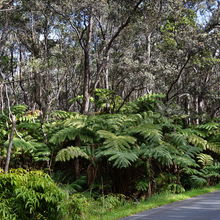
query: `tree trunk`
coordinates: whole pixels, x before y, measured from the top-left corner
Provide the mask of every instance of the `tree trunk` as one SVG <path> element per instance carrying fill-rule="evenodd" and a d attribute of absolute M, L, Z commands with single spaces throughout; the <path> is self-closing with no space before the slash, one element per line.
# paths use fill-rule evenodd
<path fill-rule="evenodd" d="M 146 42 L 147 56 L 147 63 L 149 66 L 151 59 L 151 38 L 152 32 L 148 34 L 147 37 Z"/>
<path fill-rule="evenodd" d="M 84 76 L 83 93 L 83 101 L 82 108 L 81 112 L 84 114 L 87 114 L 89 110 L 90 98 L 90 80 L 91 76 L 90 69 L 90 59 L 91 59 L 90 55 L 91 47 L 92 36 L 93 22 L 93 18 L 92 11 L 91 9 L 90 15 L 87 33 L 87 40 L 84 46 Z"/>
<path fill-rule="evenodd" d="M 80 176 L 80 166 L 79 159 L 76 159 L 74 162 L 74 166 L 76 178 L 77 180 Z"/>
<path fill-rule="evenodd" d="M 84 69 L 84 77 L 83 94 L 83 98 L 82 111 L 80 111 L 84 114 L 87 114 L 89 110 L 90 98 L 90 91 L 89 93 L 90 85 L 89 87 L 90 81 L 90 58 L 89 51 L 87 51 L 85 52 Z"/>
<path fill-rule="evenodd" d="M 14 115 L 12 115 L 12 124 L 11 131 L 9 137 L 9 145 L 7 151 L 7 155 L 5 165 L 5 173 L 7 173 L 9 169 L 9 166 L 11 157 L 11 153 L 13 145 L 14 131 L 15 133 L 16 123 L 16 119 Z"/>
<path fill-rule="evenodd" d="M 152 179 L 153 181 L 153 173 L 151 165 L 151 159 L 150 157 L 147 161 L 147 166 L 146 164 L 147 168 L 147 172 L 149 180 L 148 187 L 148 189 L 147 196 L 150 197 L 152 196 L 152 191 L 153 183 Z"/>

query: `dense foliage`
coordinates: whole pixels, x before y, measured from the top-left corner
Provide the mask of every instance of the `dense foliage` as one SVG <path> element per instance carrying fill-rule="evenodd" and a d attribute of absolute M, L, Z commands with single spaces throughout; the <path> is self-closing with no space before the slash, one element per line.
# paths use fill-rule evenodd
<path fill-rule="evenodd" d="M 33 219 L 37 220 L 38 219 L 58 220 L 63 219 L 80 219 L 81 210 L 79 204 L 77 204 L 76 199 L 70 197 L 56 185 L 48 175 L 40 171 L 32 171 L 28 172 L 22 169 L 14 170 L 9 173 L 5 174 L 2 171 L 0 174 L 0 196 L 1 200 L 0 205 L 0 219 L 15 220 L 22 219 L 24 220 Z"/>
<path fill-rule="evenodd" d="M 220 99 L 219 88 L 220 76 L 219 27 L 220 0 L 104 0 L 9 0 L 0 2 L 0 169 L 0 219 L 86 219 L 84 208 L 95 215 L 121 205 L 127 200 L 138 200 L 147 198 L 156 193 L 165 192 L 180 193 L 189 189 L 218 183 L 220 176 Z"/>
<path fill-rule="evenodd" d="M 77 113 L 58 111 L 52 112 L 48 121 L 42 124 L 39 114 L 29 114 L 25 106 L 14 106 L 12 110 L 16 116 L 16 130 L 13 140 L 13 148 L 10 163 L 12 167 L 31 169 L 43 169 L 51 174 L 58 181 L 64 184 L 69 184 L 73 191 L 82 191 L 89 189 L 101 193 L 121 193 L 129 195 L 150 195 L 161 190 L 170 190 L 174 192 L 179 192 L 192 187 L 209 184 L 214 184 L 218 179 L 220 166 L 218 162 L 220 150 L 219 146 L 220 138 L 220 128 L 218 120 L 198 125 L 186 126 L 187 115 L 175 115 L 165 116 L 166 112 L 162 112 L 163 104 L 159 99 L 164 96 L 155 94 L 145 96 L 125 105 L 118 114 L 81 115 Z M 6 157 L 6 151 L 9 144 L 7 136 L 10 131 L 10 124 L 5 114 L 1 129 L 2 145 L 1 151 L 2 159 Z M 8 122 L 8 128 L 4 127 Z M 4 159 L 1 164 L 4 165 Z"/>
<path fill-rule="evenodd" d="M 82 218 L 86 206 L 90 213 L 96 214 L 93 207 L 98 207 L 99 214 L 119 205 L 125 201 L 125 194 L 127 198 L 140 199 L 147 198 L 154 193 L 163 192 L 181 193 L 188 189 L 217 184 L 220 177 L 220 125 L 218 119 L 198 125 L 187 125 L 187 115 L 169 115 L 166 108 L 162 102 L 164 95 L 152 94 L 140 98 L 123 106 L 118 114 L 102 114 L 82 115 L 78 113 L 61 111 L 53 111 L 46 122 L 42 122 L 39 112 L 29 112 L 26 106 L 22 105 L 13 106 L 10 110 L 16 121 L 14 128 L 7 110 L 1 113 L 1 166 L 6 168 L 10 138 L 13 129 L 15 130 L 12 140 L 12 147 L 10 155 L 10 167 L 31 170 L 39 169 L 44 170 L 48 175 L 36 170 L 28 172 L 24 170 L 10 171 L 6 170 L 0 174 L 1 215 L 4 220 L 8 218 L 15 219 L 72 219 Z M 59 182 L 61 189 L 57 187 L 48 174 L 57 182 Z M 80 196 L 75 193 L 81 193 L 85 194 Z M 121 195 L 115 197 L 112 193 Z"/>

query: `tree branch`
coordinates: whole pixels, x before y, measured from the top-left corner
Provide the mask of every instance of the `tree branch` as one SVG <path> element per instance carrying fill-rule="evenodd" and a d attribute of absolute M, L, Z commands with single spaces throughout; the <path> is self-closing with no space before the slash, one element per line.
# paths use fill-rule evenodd
<path fill-rule="evenodd" d="M 130 14 L 127 18 L 124 23 L 121 24 L 121 26 L 119 26 L 117 30 L 110 40 L 105 48 L 105 54 L 107 54 L 110 49 L 111 49 L 112 45 L 115 40 L 124 29 L 131 21 L 131 19 L 134 13 L 135 13 L 139 6 L 144 0 L 139 0 L 137 4 L 135 5 L 133 9 L 130 13 Z"/>
<path fill-rule="evenodd" d="M 166 101 L 169 101 L 169 95 L 172 90 L 174 86 L 179 80 L 184 70 L 191 58 L 192 54 L 190 53 L 188 56 L 188 57 L 184 64 L 180 70 L 178 75 L 176 79 L 172 82 L 167 92 L 166 97 Z"/>

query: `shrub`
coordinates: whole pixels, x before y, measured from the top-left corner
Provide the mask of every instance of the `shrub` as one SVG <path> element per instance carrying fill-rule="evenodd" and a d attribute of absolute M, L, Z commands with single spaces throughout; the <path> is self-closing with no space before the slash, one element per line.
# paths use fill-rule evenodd
<path fill-rule="evenodd" d="M 72 217 L 74 215 L 75 217 L 81 214 L 76 202 L 72 202 L 68 200 L 68 194 L 59 188 L 52 180 L 49 176 L 41 171 L 32 171 L 28 172 L 22 169 L 15 170 L 11 170 L 9 174 L 0 173 L 0 219 L 5 220 L 27 220 L 31 219 L 36 220 L 52 220 L 73 219 L 77 219 Z M 71 206 L 71 212 L 69 212 Z M 76 210 L 76 213 L 73 212 Z"/>

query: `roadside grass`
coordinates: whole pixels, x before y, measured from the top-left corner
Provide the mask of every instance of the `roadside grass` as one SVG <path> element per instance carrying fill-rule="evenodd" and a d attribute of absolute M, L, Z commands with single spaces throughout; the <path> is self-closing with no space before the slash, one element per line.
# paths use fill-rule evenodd
<path fill-rule="evenodd" d="M 88 220 L 117 220 L 121 218 L 135 214 L 142 211 L 148 210 L 154 208 L 174 202 L 184 200 L 193 197 L 212 192 L 219 190 L 220 190 L 220 184 L 217 185 L 212 187 L 208 187 L 190 190 L 180 194 L 163 193 L 154 195 L 150 198 L 144 201 L 138 202 L 139 203 L 132 202 L 128 202 L 126 203 L 122 206 L 108 211 L 99 215 L 93 216 L 89 216 Z"/>

